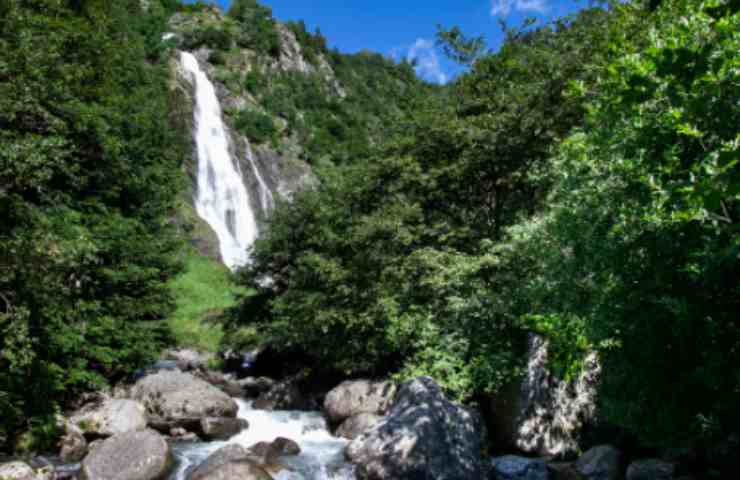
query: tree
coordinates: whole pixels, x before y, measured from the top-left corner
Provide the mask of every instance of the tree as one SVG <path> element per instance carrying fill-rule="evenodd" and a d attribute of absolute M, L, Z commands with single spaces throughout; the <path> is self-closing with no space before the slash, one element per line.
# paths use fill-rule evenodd
<path fill-rule="evenodd" d="M 163 14 L 157 29 L 137 1 L 114 2 L 45 2 L 43 10 L 30 2 L 7 1 L 8 13 L 0 18 L 0 187 L 0 323 L 0 402 L 3 408 L 2 429 L 10 441 L 17 432 L 29 429 L 47 434 L 57 408 L 77 393 L 121 378 L 154 357 L 167 339 L 168 331 L 160 320 L 170 311 L 171 301 L 164 282 L 180 269 L 174 255 L 180 244 L 167 220 L 183 181 L 178 170 L 187 142 L 184 132 L 170 126 L 166 61 L 157 45 L 166 26 Z"/>
<path fill-rule="evenodd" d="M 485 55 L 486 46 L 485 39 L 481 36 L 474 38 L 467 38 L 457 25 L 448 30 L 441 25 L 437 25 L 437 39 L 436 44 L 443 49 L 446 56 L 452 60 L 464 65 L 472 65 L 479 59 Z"/>

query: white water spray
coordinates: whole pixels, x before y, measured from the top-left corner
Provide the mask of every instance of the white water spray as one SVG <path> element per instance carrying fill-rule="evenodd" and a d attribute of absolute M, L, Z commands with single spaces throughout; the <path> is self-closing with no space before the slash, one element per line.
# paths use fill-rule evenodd
<path fill-rule="evenodd" d="M 266 214 L 274 208 L 274 199 L 270 190 L 259 171 L 249 140 L 245 138 L 246 150 L 246 154 L 258 183 L 259 187 L 259 192 L 260 204 L 262 211 Z"/>
<path fill-rule="evenodd" d="M 192 75 L 195 86 L 196 103 L 194 117 L 196 130 L 195 134 L 198 156 L 197 192 L 195 202 L 197 213 L 208 223 L 218 236 L 222 260 L 232 270 L 249 262 L 247 250 L 257 237 L 258 231 L 255 215 L 250 206 L 248 194 L 239 171 L 229 152 L 228 136 L 221 117 L 221 108 L 212 83 L 200 67 L 196 58 L 188 52 L 181 52 L 182 67 Z"/>
<path fill-rule="evenodd" d="M 325 420 L 320 412 L 274 411 L 254 410 L 247 401 L 236 399 L 239 406 L 238 417 L 247 420 L 249 424 L 247 429 L 225 442 L 179 444 L 175 446 L 175 455 L 178 461 L 178 467 L 169 480 L 185 480 L 192 469 L 204 461 L 214 452 L 228 444 L 236 444 L 248 448 L 259 442 L 272 442 L 278 437 L 286 437 L 297 442 L 302 450 L 298 456 L 285 456 L 280 458 L 280 462 L 286 469 L 274 474 L 275 480 L 355 480 L 354 469 L 344 458 L 344 450 L 349 442 L 345 439 L 334 437 L 330 434 Z"/>

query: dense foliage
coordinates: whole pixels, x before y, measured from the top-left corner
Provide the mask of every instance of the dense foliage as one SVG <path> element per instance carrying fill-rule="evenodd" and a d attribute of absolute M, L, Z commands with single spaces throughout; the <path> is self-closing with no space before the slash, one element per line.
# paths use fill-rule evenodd
<path fill-rule="evenodd" d="M 242 330 L 241 342 L 261 342 L 310 354 L 319 365 L 353 374 L 432 375 L 461 399 L 496 390 L 519 374 L 526 335 L 536 331 L 552 341 L 554 370 L 567 377 L 575 373 L 585 352 L 598 350 L 604 366 L 599 408 L 603 419 L 636 435 L 647 445 L 689 445 L 727 435 L 740 419 L 740 331 L 737 321 L 740 244 L 737 220 L 740 215 L 738 21 L 737 2 L 666 0 L 652 4 L 616 3 L 607 9 L 595 8 L 545 26 L 511 30 L 499 52 L 484 54 L 479 41 L 466 39 L 459 30 L 440 30 L 440 42 L 453 57 L 472 66 L 442 95 L 413 100 L 412 115 L 397 117 L 382 146 L 339 167 L 321 168 L 322 185 L 277 208 L 266 235 L 255 244 L 253 265 L 242 272 L 243 281 L 259 292 L 246 298 L 234 322 Z M 341 73 L 340 59 L 332 64 Z"/>
<path fill-rule="evenodd" d="M 180 245 L 167 221 L 177 192 L 182 189 L 179 166 L 185 144 L 181 132 L 170 127 L 165 47 L 161 41 L 167 14 L 164 6 L 152 1 L 149 14 L 142 13 L 139 0 L 108 2 L 98 1 L 6 0 L 0 20 L 0 285 L 0 437 L 11 442 L 15 433 L 29 428 L 48 434 L 48 420 L 58 406 L 83 390 L 103 386 L 108 380 L 121 378 L 157 354 L 168 334 L 162 319 L 171 309 L 171 298 L 164 282 L 180 269 L 173 254 Z"/>
<path fill-rule="evenodd" d="M 519 371 L 526 331 L 518 317 L 516 269 L 500 267 L 501 260 L 483 250 L 500 239 L 502 229 L 537 207 L 543 185 L 527 174 L 543 165 L 556 139 L 582 123 L 584 109 L 577 100 L 565 100 L 562 95 L 569 80 L 590 81 L 592 75 L 581 60 L 602 45 L 607 17 L 600 9 L 582 13 L 576 21 L 560 23 L 527 33 L 513 33 L 500 53 L 479 60 L 469 74 L 453 85 L 450 94 L 414 101 L 413 115 L 399 118 L 395 132 L 374 157 L 360 159 L 342 168 L 321 170 L 322 184 L 317 190 L 298 195 L 295 202 L 276 211 L 264 238 L 257 242 L 254 265 L 244 274 L 248 282 L 258 285 L 264 276 L 272 277 L 273 286 L 245 304 L 244 321 L 257 322 L 257 329 L 269 342 L 312 352 L 322 364 L 350 373 L 386 373 L 390 368 L 405 376 L 428 372 L 459 397 L 469 397 L 475 392 L 494 392 Z"/>
<path fill-rule="evenodd" d="M 653 16 L 645 44 L 636 49 L 632 42 L 624 42 L 620 56 L 602 73 L 596 86 L 575 85 L 576 95 L 590 96 L 588 124 L 563 142 L 551 168 L 556 182 L 546 214 L 522 226 L 514 235 L 523 255 L 536 259 L 541 265 L 528 288 L 534 311 L 548 318 L 554 329 L 577 332 L 601 352 L 606 374 L 602 385 L 603 417 L 640 434 L 644 441 L 657 445 L 728 434 L 728 428 L 739 423 L 740 375 L 740 326 L 737 315 L 740 296 L 740 238 L 737 221 L 740 215 L 740 172 L 738 168 L 740 139 L 740 67 L 738 62 L 740 14 L 716 2 L 702 3 L 683 0 L 665 3 Z"/>

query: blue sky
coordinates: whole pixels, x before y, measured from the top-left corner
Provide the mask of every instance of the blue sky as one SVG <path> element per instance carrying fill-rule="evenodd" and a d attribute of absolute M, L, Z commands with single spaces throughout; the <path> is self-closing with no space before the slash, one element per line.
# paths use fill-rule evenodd
<path fill-rule="evenodd" d="M 502 19 L 512 26 L 519 25 L 527 16 L 535 16 L 545 21 L 571 13 L 585 7 L 587 0 L 259 0 L 262 4 L 272 7 L 274 16 L 280 20 L 304 20 L 311 31 L 319 27 L 331 46 L 345 52 L 356 52 L 363 49 L 375 51 L 395 58 L 406 57 L 416 58 L 418 63 L 417 74 L 431 81 L 444 82 L 454 75 L 456 68 L 441 55 L 434 46 L 436 25 L 452 26 L 457 25 L 469 36 L 484 35 L 490 47 L 496 49 L 503 40 L 498 20 Z M 228 8 L 230 0 L 218 0 L 222 7 Z"/>

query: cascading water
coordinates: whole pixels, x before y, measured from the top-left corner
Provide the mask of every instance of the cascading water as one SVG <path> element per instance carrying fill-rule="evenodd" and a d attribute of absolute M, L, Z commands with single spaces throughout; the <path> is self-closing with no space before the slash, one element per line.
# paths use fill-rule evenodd
<path fill-rule="evenodd" d="M 355 480 L 353 467 L 345 461 L 343 453 L 349 441 L 330 435 L 325 419 L 319 412 L 275 411 L 254 410 L 248 402 L 237 399 L 239 407 L 238 417 L 248 420 L 249 428 L 225 442 L 195 443 L 185 443 L 176 445 L 174 449 L 178 467 L 169 480 L 185 480 L 192 469 L 201 463 L 217 450 L 228 444 L 237 444 L 248 448 L 259 442 L 270 442 L 279 437 L 286 437 L 299 443 L 302 452 L 298 455 L 281 457 L 279 462 L 287 468 L 273 475 L 274 480 Z"/>
<path fill-rule="evenodd" d="M 248 139 L 245 138 L 246 150 L 246 154 L 258 183 L 259 191 L 260 205 L 264 213 L 267 213 L 274 208 L 274 200 L 271 192 L 260 172 L 257 165 L 251 145 Z"/>
<path fill-rule="evenodd" d="M 193 76 L 196 100 L 194 119 L 198 159 L 197 190 L 195 201 L 197 213 L 208 223 L 218 236 L 222 260 L 232 270 L 249 262 L 247 249 L 257 237 L 258 231 L 255 215 L 249 203 L 249 197 L 241 175 L 229 152 L 229 141 L 226 129 L 221 117 L 221 108 L 213 85 L 199 65 L 197 59 L 189 52 L 181 52 L 181 63 L 184 69 Z"/>

